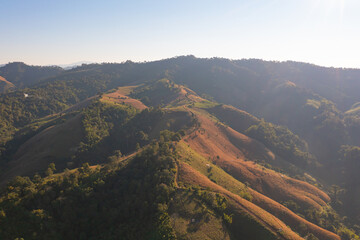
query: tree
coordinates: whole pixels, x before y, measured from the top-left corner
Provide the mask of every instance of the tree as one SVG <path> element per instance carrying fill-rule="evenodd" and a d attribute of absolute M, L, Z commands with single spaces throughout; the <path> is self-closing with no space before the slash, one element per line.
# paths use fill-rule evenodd
<path fill-rule="evenodd" d="M 80 169 L 79 167 L 79 172 L 84 175 L 87 175 L 91 173 L 91 169 L 89 165 L 89 163 L 84 163 Z"/>
<path fill-rule="evenodd" d="M 136 147 L 135 148 L 137 152 L 140 148 L 140 144 L 138 143 L 136 143 Z"/>
<path fill-rule="evenodd" d="M 48 167 L 51 168 L 52 171 L 55 171 L 56 170 L 55 163 L 50 163 Z"/>
<path fill-rule="evenodd" d="M 122 157 L 122 154 L 120 150 L 115 150 L 114 153 L 115 156 L 119 158 Z"/>
<path fill-rule="evenodd" d="M 50 163 L 46 171 L 45 172 L 46 177 L 47 176 L 51 176 L 54 172 L 56 169 L 56 168 L 54 163 Z"/>
<path fill-rule="evenodd" d="M 310 240 L 320 240 L 318 238 L 311 233 L 309 233 L 306 237 L 305 239 Z"/>

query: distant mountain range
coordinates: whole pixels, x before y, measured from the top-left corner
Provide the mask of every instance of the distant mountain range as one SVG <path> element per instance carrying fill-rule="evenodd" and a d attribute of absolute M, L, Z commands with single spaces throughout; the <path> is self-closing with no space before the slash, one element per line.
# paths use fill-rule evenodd
<path fill-rule="evenodd" d="M 95 62 L 85 61 L 81 61 L 77 62 L 69 64 L 66 64 L 56 65 L 66 70 L 68 70 L 82 65 L 83 64 L 92 64 Z"/>

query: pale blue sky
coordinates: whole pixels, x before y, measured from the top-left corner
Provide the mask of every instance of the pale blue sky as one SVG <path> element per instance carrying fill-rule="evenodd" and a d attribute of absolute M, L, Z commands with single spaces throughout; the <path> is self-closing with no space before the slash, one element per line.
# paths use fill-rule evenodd
<path fill-rule="evenodd" d="M 152 1 L 78 0 L 0 0 L 0 63 L 19 61 L 35 65 L 65 64 L 80 61 L 107 62 L 121 62 L 129 59 L 135 61 L 149 61 L 176 56 L 193 54 L 197 57 L 222 57 L 234 59 L 251 58 L 259 58 L 269 60 L 291 60 L 308 62 L 326 66 L 355 67 L 360 68 L 360 0 L 354 0 L 193 0 L 156 0 Z"/>

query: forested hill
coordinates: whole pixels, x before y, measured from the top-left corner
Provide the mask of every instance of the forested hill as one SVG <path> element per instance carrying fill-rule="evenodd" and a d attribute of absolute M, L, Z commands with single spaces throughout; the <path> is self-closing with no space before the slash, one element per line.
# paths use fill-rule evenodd
<path fill-rule="evenodd" d="M 258 60 L 200 59 L 189 55 L 159 61 L 138 63 L 129 61 L 122 63 L 85 64 L 67 71 L 56 67 L 38 67 L 15 63 L 4 66 L 9 72 L 0 74 L 7 82 L 16 85 L 0 95 L 0 184 L 3 189 L 0 195 L 0 221 L 4 227 L 0 229 L 0 238 L 13 239 L 20 237 L 27 239 L 114 239 L 116 235 L 128 239 L 196 239 L 200 238 L 221 239 L 358 239 L 360 215 L 360 180 L 358 176 L 360 139 L 360 117 L 358 113 L 360 90 L 360 70 L 327 68 L 296 62 L 273 62 Z"/>
<path fill-rule="evenodd" d="M 209 59 L 199 59 L 192 56 L 187 56 L 146 63 L 135 63 L 130 61 L 120 64 L 90 64 L 66 71 L 42 81 L 28 90 L 24 90 L 1 95 L 2 109 L 7 114 L 1 114 L 3 128 L 7 128 L 11 131 L 28 123 L 33 119 L 63 110 L 72 105 L 96 94 L 124 85 L 135 85 L 163 78 L 168 78 L 176 83 L 188 86 L 202 96 L 209 97 L 219 102 L 233 105 L 250 113 L 280 125 L 285 125 L 295 132 L 308 140 L 311 146 L 316 146 L 314 150 L 320 149 L 318 154 L 325 158 L 335 158 L 333 152 L 325 155 L 323 149 L 327 147 L 320 143 L 318 137 L 324 137 L 332 128 L 330 141 L 331 149 L 339 149 L 340 144 L 358 145 L 360 132 L 356 105 L 360 101 L 359 82 L 360 70 L 326 68 L 308 64 L 292 62 L 271 62 L 259 60 L 243 60 L 235 61 L 217 58 Z M 22 112 L 27 105 L 27 113 Z M 25 93 L 32 97 L 24 98 Z M 3 77 L 11 82 L 11 78 Z M 11 105 L 12 109 L 6 109 Z"/>
<path fill-rule="evenodd" d="M 208 59 L 201 59 L 190 56 L 186 56 L 158 61 L 136 64 L 142 71 L 162 73 L 167 70 L 169 74 L 177 72 L 183 76 L 183 69 L 191 70 L 192 74 L 197 71 L 200 75 L 204 70 L 214 72 L 223 69 L 223 75 L 226 71 L 236 73 L 238 78 L 245 77 L 250 77 L 245 74 L 255 74 L 254 78 L 260 81 L 277 84 L 290 81 L 301 87 L 307 88 L 332 101 L 342 110 L 350 108 L 352 104 L 359 101 L 359 94 L 357 90 L 360 74 L 360 70 L 356 69 L 332 68 L 321 67 L 311 64 L 290 61 L 284 62 L 266 61 L 255 59 L 231 60 L 218 58 Z M 58 75 L 59 73 L 95 70 L 99 72 L 112 70 L 118 72 L 113 67 L 117 68 L 121 65 L 127 65 L 133 63 L 129 61 L 123 64 L 84 64 L 76 68 L 65 71 L 62 68 L 53 66 L 43 66 L 45 67 L 27 65 L 21 62 L 13 62 L 0 67 L 0 75 L 18 87 L 22 87 L 31 85 L 41 80 L 49 77 Z"/>
<path fill-rule="evenodd" d="M 64 72 L 62 68 L 55 66 L 33 66 L 27 65 L 22 62 L 12 62 L 0 67 L 0 76 L 4 77 L 8 81 L 14 85 L 18 88 L 22 88 L 30 86 L 35 84 L 47 78 L 58 75 L 59 73 Z M 1 93 L 1 88 L 0 91 Z"/>
<path fill-rule="evenodd" d="M 186 75 L 193 77 L 200 76 L 192 79 L 196 82 L 203 81 L 211 82 L 213 78 L 217 78 L 217 75 L 225 77 L 224 84 L 228 83 L 235 84 L 242 81 L 251 82 L 247 86 L 257 86 L 266 89 L 274 87 L 282 83 L 293 82 L 298 86 L 309 90 L 335 103 L 340 110 L 344 111 L 350 109 L 353 104 L 360 101 L 360 95 L 357 89 L 359 86 L 360 70 L 356 69 L 332 68 L 321 67 L 311 64 L 290 61 L 284 62 L 266 61 L 255 59 L 231 60 L 219 58 L 205 59 L 201 59 L 190 56 L 185 56 L 152 62 L 136 63 L 129 61 L 122 64 L 84 64 L 76 68 L 65 71 L 62 68 L 53 66 L 45 67 L 27 65 L 21 62 L 13 62 L 0 67 L 0 75 L 18 87 L 30 86 L 46 78 L 55 77 L 61 73 L 65 75 L 81 72 L 83 77 L 96 74 L 105 74 L 123 78 L 127 74 L 132 75 L 132 82 L 136 76 L 143 78 L 148 75 L 147 80 L 152 79 L 154 75 L 171 75 L 175 80 L 187 82 Z M 124 67 L 132 65 L 130 71 L 123 72 Z M 206 92 L 206 88 L 202 90 Z"/>

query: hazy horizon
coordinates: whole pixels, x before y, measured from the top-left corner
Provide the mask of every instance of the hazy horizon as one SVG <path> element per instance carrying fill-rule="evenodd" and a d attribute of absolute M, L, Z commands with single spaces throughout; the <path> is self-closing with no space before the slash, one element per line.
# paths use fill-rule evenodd
<path fill-rule="evenodd" d="M 10 1 L 4 0 L 0 12 L 0 26 L 2 30 L 2 37 L 0 41 L 0 63 L 5 64 L 9 62 L 20 61 L 30 65 L 64 65 L 84 61 L 94 62 L 153 61 L 176 56 L 191 55 L 201 58 L 218 57 L 232 59 L 245 59 L 252 58 L 276 61 L 293 61 L 310 63 L 327 67 L 360 68 L 358 58 L 360 51 L 358 44 L 360 37 L 358 9 L 360 11 L 360 2 L 353 0 L 319 0 L 287 1 L 283 0 L 233 1 L 220 2 L 214 1 L 183 1 L 179 2 L 157 1 L 153 2 L 141 1 L 130 2 L 109 0 L 100 2 L 96 1 L 54 1 L 36 0 L 31 2 L 22 0 Z"/>
<path fill-rule="evenodd" d="M 136 61 L 130 59 L 122 60 L 124 61 L 113 62 L 107 61 L 101 62 L 85 61 L 87 60 L 68 63 L 56 64 L 32 64 L 25 62 L 23 62 L 25 64 L 31 66 L 58 66 L 64 68 L 70 67 L 73 66 L 78 66 L 84 64 L 99 64 L 108 63 L 121 64 L 126 62 L 127 61 L 131 61 L 137 63 L 141 63 L 159 61 L 180 57 L 194 56 L 196 58 L 200 59 L 204 59 L 206 58 L 199 57 L 192 54 L 188 55 L 183 55 L 175 56 L 167 58 L 157 59 L 150 60 Z M 207 59 L 214 58 L 226 59 L 234 61 L 243 60 L 258 60 L 272 62 L 295 62 L 314 65 L 321 67 L 335 68 L 354 69 L 359 69 L 360 71 L 360 66 L 358 67 L 349 67 L 325 66 L 318 64 L 310 62 L 306 62 L 293 60 L 285 60 L 281 61 L 277 60 L 269 60 L 257 58 L 246 58 L 232 59 L 220 57 L 210 57 Z M 11 63 L 17 62 L 21 62 L 23 61 L 11 61 L 13 62 L 4 63 L 0 63 L 0 66 L 4 66 Z"/>

